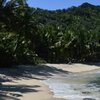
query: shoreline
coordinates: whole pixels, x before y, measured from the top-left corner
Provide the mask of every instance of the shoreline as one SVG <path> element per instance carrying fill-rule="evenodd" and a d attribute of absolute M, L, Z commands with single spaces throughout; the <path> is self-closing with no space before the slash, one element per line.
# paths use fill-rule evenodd
<path fill-rule="evenodd" d="M 41 64 L 43 65 L 32 66 L 32 68 L 28 66 L 28 67 L 25 68 L 29 70 L 25 70 L 25 69 L 23 65 L 23 69 L 18 69 L 17 70 L 17 71 L 11 73 L 18 73 L 18 71 L 20 70 L 19 74 L 20 72 L 21 74 L 24 68 L 25 72 L 25 77 L 20 76 L 21 78 L 18 77 L 18 79 L 13 77 L 12 74 L 10 77 L 6 76 L 6 77 L 10 78 L 12 78 L 10 79 L 14 81 L 7 82 L 3 82 L 2 85 L 4 87 L 4 91 L 3 89 L 3 87 L 1 92 L 5 92 L 9 98 L 17 98 L 15 99 L 10 99 L 11 100 L 15 100 L 17 99 L 22 100 L 29 100 L 27 99 L 33 100 L 33 97 L 36 100 L 66 100 L 62 98 L 56 98 L 54 97 L 54 93 L 50 90 L 49 86 L 42 82 L 44 80 L 48 80 L 46 79 L 61 75 L 62 74 L 68 74 L 68 72 L 77 73 L 78 73 L 94 70 L 100 70 L 100 67 L 95 65 L 78 64 L 74 64 L 70 65 L 66 64 Z M 6 97 L 7 96 L 1 98 L 4 98 L 5 98 L 5 100 L 6 100 L 6 98 Z M 8 90 L 5 89 L 6 86 Z M 28 77 L 26 74 L 28 73 Z M 30 74 L 31 77 L 29 77 Z M 0 99 L 1 97 L 0 95 Z M 41 68 L 42 67 L 44 68 Z M 7 71 L 8 73 L 8 70 Z"/>
<path fill-rule="evenodd" d="M 35 80 L 33 80 L 34 81 L 36 82 L 36 85 L 38 83 L 38 85 L 42 86 L 39 89 L 38 93 L 29 93 L 29 94 L 24 94 L 24 96 L 20 98 L 19 98 L 20 100 L 28 100 L 30 98 L 30 100 L 33 100 L 33 97 L 35 100 L 66 100 L 62 98 L 60 99 L 60 98 L 55 98 L 53 95 L 54 95 L 53 92 L 51 92 L 51 90 L 49 89 L 49 87 L 48 87 L 49 86 L 43 83 L 42 81 L 35 81 Z M 32 80 L 31 80 L 32 81 Z M 30 97 L 31 97 L 31 98 Z"/>

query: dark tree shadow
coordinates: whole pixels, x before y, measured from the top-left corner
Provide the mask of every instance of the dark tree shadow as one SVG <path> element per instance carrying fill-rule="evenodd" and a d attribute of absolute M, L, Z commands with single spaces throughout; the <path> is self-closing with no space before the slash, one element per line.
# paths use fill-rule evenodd
<path fill-rule="evenodd" d="M 68 74 L 69 72 L 68 71 L 64 71 L 64 70 L 53 67 L 48 66 L 44 65 L 19 65 L 21 66 L 17 66 L 13 68 L 0 68 L 0 74 L 4 74 L 4 75 L 12 77 L 17 79 L 24 78 L 33 78 L 43 80 L 40 78 L 32 77 L 35 75 L 47 77 L 52 76 L 54 74 L 60 74 L 58 73 Z"/>
<path fill-rule="evenodd" d="M 8 95 L 4 93 L 0 93 L 0 100 L 21 100 L 15 97 L 7 96 Z"/>
<path fill-rule="evenodd" d="M 18 97 L 22 96 L 23 93 L 32 92 L 37 92 L 40 91 L 36 89 L 41 86 L 37 85 L 33 86 L 21 85 L 0 85 L 0 100 L 19 100 Z M 20 93 L 22 94 L 18 94 L 18 92 Z M 16 92 L 17 92 L 17 93 L 16 94 Z"/>
<path fill-rule="evenodd" d="M 19 100 L 18 97 L 22 96 L 22 93 L 31 92 L 38 92 L 37 88 L 40 86 L 35 85 L 37 86 L 33 86 L 19 85 L 3 85 L 2 83 L 6 82 L 10 82 L 14 80 L 13 79 L 19 80 L 24 78 L 25 79 L 33 79 L 42 80 L 44 76 L 45 77 L 49 77 L 53 75 L 53 74 L 57 74 L 62 73 L 62 74 L 66 74 L 70 73 L 68 71 L 64 71 L 64 70 L 53 67 L 48 66 L 44 65 L 19 65 L 21 66 L 16 66 L 12 68 L 0 68 L 0 84 L 1 82 L 0 87 L 0 100 Z M 7 92 L 11 93 L 8 96 Z M 21 93 L 21 95 L 20 95 L 15 92 Z M 40 77 L 37 77 L 38 76 Z"/>
<path fill-rule="evenodd" d="M 32 92 L 36 92 L 38 91 L 33 88 L 37 88 L 41 86 L 36 85 L 34 86 L 20 85 L 1 85 L 0 87 L 0 91 L 4 91 L 17 92 L 23 93 Z"/>

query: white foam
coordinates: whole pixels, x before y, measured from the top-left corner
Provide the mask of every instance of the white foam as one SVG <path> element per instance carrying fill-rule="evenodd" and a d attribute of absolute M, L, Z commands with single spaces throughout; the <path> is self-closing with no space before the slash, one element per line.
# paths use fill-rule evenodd
<path fill-rule="evenodd" d="M 78 84 L 71 84 L 63 83 L 62 81 L 53 79 L 47 79 L 49 80 L 45 80 L 44 83 L 48 85 L 51 90 L 54 94 L 54 97 L 59 98 L 61 98 L 73 100 L 83 100 L 83 98 L 95 98 L 96 100 L 100 100 L 92 95 L 84 95 L 81 93 L 82 92 L 74 89 L 77 85 Z M 84 88 L 84 84 L 81 84 L 83 85 L 79 86 L 79 87 L 83 86 L 81 87 Z"/>

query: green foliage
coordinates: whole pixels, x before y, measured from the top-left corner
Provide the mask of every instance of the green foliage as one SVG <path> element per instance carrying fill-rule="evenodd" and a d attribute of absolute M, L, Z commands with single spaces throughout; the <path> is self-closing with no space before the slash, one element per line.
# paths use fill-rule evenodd
<path fill-rule="evenodd" d="M 8 65 L 9 66 L 14 63 L 13 55 L 14 51 L 15 43 L 16 39 L 14 34 L 5 32 L 0 32 L 0 64 L 1 66 L 5 66 Z M 15 39 L 15 40 L 14 41 L 14 39 Z"/>
<path fill-rule="evenodd" d="M 47 62 L 56 63 L 63 63 L 70 62 L 95 61 L 100 61 L 100 6 L 96 6 L 86 3 L 85 3 L 78 7 L 72 7 L 68 9 L 58 10 L 53 11 L 45 10 L 37 8 L 32 8 L 27 5 L 25 0 L 16 0 L 16 2 L 10 2 L 12 1 L 6 2 L 0 2 L 1 6 L 0 7 L 0 13 L 2 13 L 0 17 L 0 65 L 18 64 L 39 63 Z"/>
<path fill-rule="evenodd" d="M 0 65 L 4 66 L 6 64 L 10 65 L 11 64 L 21 64 L 25 63 L 23 64 L 34 63 L 35 61 L 35 57 L 37 57 L 37 53 L 36 55 L 35 52 L 30 49 L 30 41 L 28 40 L 26 41 L 24 37 L 21 37 L 19 38 L 18 34 L 13 33 L 9 32 L 10 33 L 6 32 L 1 32 L 0 35 Z"/>

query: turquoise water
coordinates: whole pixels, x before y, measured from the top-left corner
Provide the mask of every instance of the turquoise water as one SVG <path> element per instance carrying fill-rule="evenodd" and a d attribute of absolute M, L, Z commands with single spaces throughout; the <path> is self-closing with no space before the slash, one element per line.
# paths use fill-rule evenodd
<path fill-rule="evenodd" d="M 100 100 L 100 72 L 98 71 L 94 71 L 92 72 L 76 73 L 73 74 L 54 77 L 50 79 L 44 81 L 44 83 L 48 85 L 51 90 L 54 94 L 54 97 L 59 98 L 65 98 L 67 100 L 83 100 L 85 98 L 92 98 L 98 100 Z"/>

